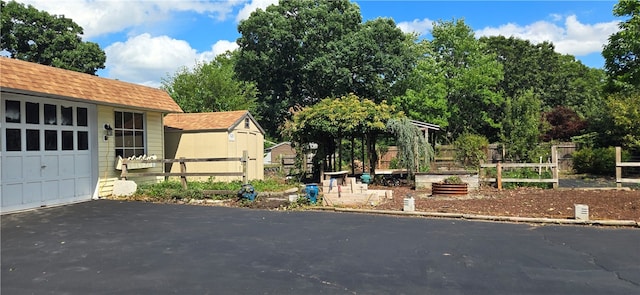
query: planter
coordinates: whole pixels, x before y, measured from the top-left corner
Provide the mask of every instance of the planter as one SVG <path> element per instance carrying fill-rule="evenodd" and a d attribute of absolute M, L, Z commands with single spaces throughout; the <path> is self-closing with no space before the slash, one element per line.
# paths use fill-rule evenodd
<path fill-rule="evenodd" d="M 432 183 L 432 195 L 456 196 L 459 195 L 468 195 L 468 186 L 466 183 L 462 184 L 457 184 L 437 183 Z"/>

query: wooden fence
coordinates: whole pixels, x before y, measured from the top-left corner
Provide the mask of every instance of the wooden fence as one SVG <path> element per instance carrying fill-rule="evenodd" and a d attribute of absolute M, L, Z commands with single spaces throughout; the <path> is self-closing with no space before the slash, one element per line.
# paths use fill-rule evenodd
<path fill-rule="evenodd" d="M 622 162 L 621 151 L 621 147 L 615 147 L 616 174 L 616 183 L 618 188 L 622 188 L 622 183 L 640 183 L 640 179 L 636 178 L 622 178 L 622 167 L 640 167 L 640 162 Z"/>
<path fill-rule="evenodd" d="M 248 180 L 247 177 L 247 165 L 249 160 L 255 160 L 248 158 L 248 151 L 243 151 L 243 157 L 215 158 L 193 158 L 167 159 L 145 160 L 136 160 L 137 163 L 180 163 L 180 172 L 152 172 L 130 173 L 127 168 L 127 164 L 129 160 L 125 159 L 122 160 L 122 169 L 120 177 L 125 181 L 127 177 L 156 176 L 163 176 L 165 177 L 176 176 L 180 177 L 183 188 L 187 188 L 187 176 L 242 176 L 242 181 L 246 184 Z M 222 162 L 224 161 L 240 161 L 242 165 L 242 172 L 187 172 L 186 162 Z"/>
<path fill-rule="evenodd" d="M 558 164 L 557 147 L 553 145 L 551 149 L 552 159 L 552 163 L 486 163 L 480 165 L 479 182 L 497 182 L 498 189 L 502 189 L 502 183 L 506 182 L 517 183 L 522 183 L 526 182 L 533 183 L 552 183 L 554 190 L 558 188 L 559 179 L 558 174 Z M 529 178 L 502 178 L 502 172 L 503 168 L 535 168 L 542 169 L 544 168 L 552 170 L 552 178 L 539 178 L 535 179 Z M 485 177 L 486 173 L 485 168 L 496 168 L 497 172 L 496 178 L 489 178 Z"/>

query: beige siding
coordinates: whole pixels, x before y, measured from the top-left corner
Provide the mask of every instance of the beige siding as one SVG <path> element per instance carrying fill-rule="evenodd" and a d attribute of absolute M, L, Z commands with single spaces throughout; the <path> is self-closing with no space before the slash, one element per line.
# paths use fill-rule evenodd
<path fill-rule="evenodd" d="M 167 153 L 175 158 L 238 158 L 242 157 L 244 149 L 248 151 L 250 159 L 248 169 L 248 180 L 264 178 L 262 155 L 264 136 L 257 127 L 252 123 L 249 129 L 244 129 L 244 122 L 242 122 L 230 134 L 225 131 L 212 132 L 208 131 L 199 132 L 195 131 L 187 132 L 166 132 L 166 145 Z M 186 163 L 187 168 L 187 172 L 242 172 L 242 166 L 240 161 L 226 161 L 224 162 L 190 163 Z M 226 181 L 241 180 L 243 177 L 223 176 L 215 176 L 213 181 Z M 174 174 L 180 172 L 179 164 L 177 163 L 166 169 Z M 188 177 L 188 180 L 208 180 L 210 177 L 204 176 L 202 177 Z"/>
<path fill-rule="evenodd" d="M 103 197 L 111 195 L 113 187 L 113 182 L 120 177 L 121 171 L 115 169 L 116 158 L 115 155 L 115 141 L 114 136 L 110 136 L 107 140 L 104 140 L 104 131 L 102 127 L 105 123 L 114 126 L 114 110 L 124 111 L 139 112 L 136 110 L 124 109 L 105 106 L 98 106 L 98 130 L 99 134 L 98 155 L 98 170 L 99 174 L 98 189 L 98 196 Z M 163 131 L 162 114 L 154 112 L 145 112 L 146 140 L 146 145 L 147 155 L 155 155 L 160 159 L 164 159 Z M 129 177 L 128 179 L 133 180 L 138 184 L 156 182 L 163 179 L 163 177 Z M 131 170 L 130 173 L 141 172 L 163 172 L 162 165 L 157 165 L 156 167 L 136 170 Z"/>

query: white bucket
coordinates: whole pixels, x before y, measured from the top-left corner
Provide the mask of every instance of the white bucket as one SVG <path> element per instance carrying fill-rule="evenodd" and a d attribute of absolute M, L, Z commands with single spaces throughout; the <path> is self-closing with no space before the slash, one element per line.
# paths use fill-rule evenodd
<path fill-rule="evenodd" d="M 404 206 L 403 211 L 411 212 L 415 211 L 415 201 L 413 197 L 408 197 L 410 198 L 404 198 Z"/>

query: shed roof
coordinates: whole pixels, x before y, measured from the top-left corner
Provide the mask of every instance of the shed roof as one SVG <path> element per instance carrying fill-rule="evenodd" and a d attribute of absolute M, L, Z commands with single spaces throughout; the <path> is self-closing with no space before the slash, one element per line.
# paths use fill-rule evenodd
<path fill-rule="evenodd" d="M 164 124 L 167 131 L 175 130 L 184 131 L 189 131 L 222 130 L 231 131 L 247 117 L 254 122 L 254 123 L 263 134 L 265 132 L 262 128 L 247 110 L 241 110 L 237 111 L 216 112 L 198 113 L 193 113 L 169 114 L 164 117 Z"/>
<path fill-rule="evenodd" d="M 166 91 L 159 89 L 72 71 L 5 57 L 0 57 L 0 86 L 3 92 L 9 92 L 21 94 L 42 96 L 51 98 L 66 99 L 116 106 L 124 106 L 163 112 L 182 112 L 182 110 Z"/>

